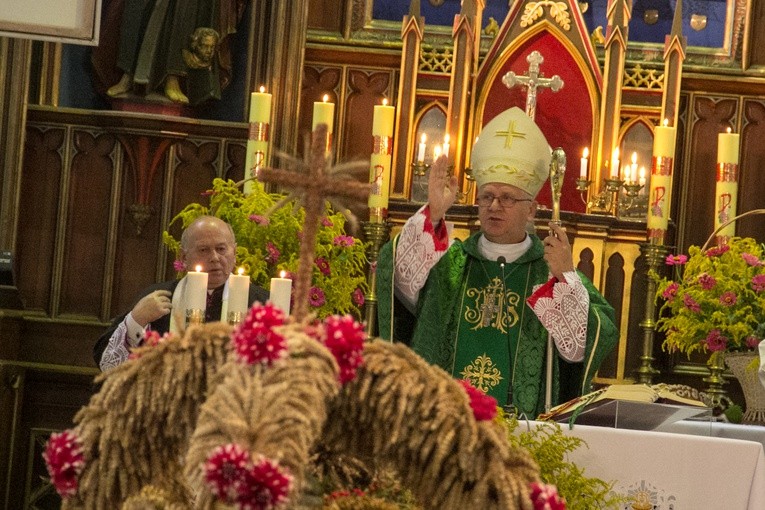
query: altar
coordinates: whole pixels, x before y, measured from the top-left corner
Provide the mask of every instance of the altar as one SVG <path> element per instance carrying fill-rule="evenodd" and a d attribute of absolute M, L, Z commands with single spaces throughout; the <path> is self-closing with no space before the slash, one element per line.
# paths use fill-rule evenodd
<path fill-rule="evenodd" d="M 583 439 L 587 443 L 570 454 L 569 459 L 585 470 L 583 475 L 614 483 L 613 490 L 637 503 L 624 504 L 621 508 L 666 510 L 674 509 L 735 510 L 759 510 L 765 508 L 765 456 L 761 442 L 720 437 L 649 431 L 650 432 L 576 425 L 572 430 L 564 426 L 564 433 Z M 705 427 L 710 428 L 708 424 L 690 427 L 698 433 Z M 529 426 L 539 426 L 540 422 L 531 422 Z"/>

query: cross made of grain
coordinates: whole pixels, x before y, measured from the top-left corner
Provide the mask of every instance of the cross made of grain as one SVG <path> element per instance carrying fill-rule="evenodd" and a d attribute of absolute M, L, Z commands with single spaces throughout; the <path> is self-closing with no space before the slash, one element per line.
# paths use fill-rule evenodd
<path fill-rule="evenodd" d="M 326 151 L 327 124 L 319 124 L 312 134 L 312 140 L 308 160 L 308 174 L 280 169 L 268 168 L 261 169 L 258 177 L 261 181 L 272 183 L 289 188 L 302 190 L 305 219 L 302 238 L 300 244 L 299 261 L 295 284 L 293 317 L 298 321 L 302 321 L 308 313 L 309 300 L 315 251 L 315 243 L 321 217 L 324 210 L 324 200 L 330 197 L 347 198 L 366 202 L 370 189 L 369 184 L 327 174 L 328 159 Z"/>

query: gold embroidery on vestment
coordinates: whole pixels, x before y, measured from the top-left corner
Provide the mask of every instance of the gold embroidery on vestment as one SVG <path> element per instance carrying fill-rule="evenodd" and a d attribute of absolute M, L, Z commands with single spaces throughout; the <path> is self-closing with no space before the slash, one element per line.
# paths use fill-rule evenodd
<path fill-rule="evenodd" d="M 460 374 L 463 378 L 469 381 L 472 385 L 485 393 L 498 384 L 503 379 L 499 370 L 488 356 L 484 353 L 464 368 Z"/>
<path fill-rule="evenodd" d="M 487 327 L 495 328 L 504 334 L 518 322 L 518 305 L 521 300 L 521 295 L 506 289 L 499 277 L 494 277 L 485 288 L 469 288 L 465 294 L 476 302 L 474 308 L 468 304 L 465 308 L 465 313 L 464 317 L 467 322 L 474 325 L 470 330 L 476 330 Z"/>

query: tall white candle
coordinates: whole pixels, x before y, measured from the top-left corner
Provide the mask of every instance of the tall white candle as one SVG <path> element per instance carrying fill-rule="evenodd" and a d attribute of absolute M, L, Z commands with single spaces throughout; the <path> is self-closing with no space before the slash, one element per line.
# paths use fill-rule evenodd
<path fill-rule="evenodd" d="M 442 154 L 448 157 L 450 148 L 450 136 L 447 132 L 444 137 L 443 147 Z"/>
<path fill-rule="evenodd" d="M 248 308 L 248 304 L 250 281 L 250 277 L 243 274 L 243 268 L 239 268 L 238 273 L 229 275 L 228 282 L 228 312 L 245 313 Z"/>
<path fill-rule="evenodd" d="M 588 162 L 589 150 L 586 146 L 583 151 L 583 154 L 580 160 L 580 179 L 585 180 L 587 179 L 588 171 Z"/>
<path fill-rule="evenodd" d="M 290 300 L 291 296 L 292 280 L 284 277 L 286 272 L 282 271 L 279 278 L 272 278 L 270 288 L 270 300 L 272 304 L 283 311 L 288 316 L 290 312 Z"/>
<path fill-rule="evenodd" d="M 313 103 L 313 107 L 312 130 L 315 130 L 318 125 L 323 123 L 327 125 L 327 131 L 330 136 L 333 132 L 333 127 L 335 104 L 329 101 L 329 97 L 326 93 L 323 97 L 323 101 Z"/>
<path fill-rule="evenodd" d="M 202 310 L 206 310 L 207 296 L 208 274 L 202 271 L 202 267 L 198 264 L 194 271 L 189 271 L 186 276 L 185 298 L 187 309 Z"/>
<path fill-rule="evenodd" d="M 426 139 L 427 139 L 426 135 L 423 133 L 421 137 L 421 140 L 418 147 L 417 162 L 419 163 L 423 163 L 425 158 L 426 143 Z"/>
<path fill-rule="evenodd" d="M 619 167 L 620 163 L 619 154 L 619 147 L 613 149 L 612 155 L 610 175 L 611 179 L 619 179 Z"/>

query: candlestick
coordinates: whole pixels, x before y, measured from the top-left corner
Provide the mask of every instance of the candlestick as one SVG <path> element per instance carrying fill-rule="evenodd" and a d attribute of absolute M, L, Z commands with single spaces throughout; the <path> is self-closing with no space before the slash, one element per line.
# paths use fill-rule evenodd
<path fill-rule="evenodd" d="M 380 223 L 387 216 L 392 148 L 392 138 L 394 123 L 394 107 L 387 105 L 387 98 L 382 105 L 374 105 L 372 136 L 373 144 L 370 160 L 370 181 L 372 185 L 367 205 L 370 209 L 370 221 Z"/>
<path fill-rule="evenodd" d="M 582 159 L 580 157 L 580 180 L 587 180 L 588 172 L 588 162 L 589 150 L 586 146 L 583 151 Z"/>
<path fill-rule="evenodd" d="M 672 181 L 676 136 L 676 128 L 667 126 L 668 122 L 665 118 L 664 125 L 655 127 L 654 134 L 653 152 L 647 218 L 647 231 L 649 243 L 663 245 L 668 225 L 671 197 Z"/>
<path fill-rule="evenodd" d="M 738 175 L 739 149 L 739 134 L 732 133 L 729 127 L 726 132 L 718 134 L 718 147 L 716 181 L 716 199 L 714 223 L 714 229 L 717 233 L 717 241 L 718 245 L 727 243 L 728 239 L 735 235 L 735 221 L 720 229 L 722 225 L 726 223 L 737 214 Z"/>
<path fill-rule="evenodd" d="M 329 101 L 329 96 L 325 94 L 322 102 L 314 102 L 313 105 L 312 131 L 315 131 L 317 126 L 322 123 L 327 125 L 327 132 L 326 151 L 327 153 L 331 152 L 332 146 L 333 125 L 335 104 Z"/>
<path fill-rule="evenodd" d="M 288 316 L 290 312 L 290 304 L 292 284 L 292 280 L 288 278 L 285 278 L 286 274 L 283 270 L 278 278 L 271 278 L 270 295 L 270 300 L 272 304 L 283 311 Z"/>
<path fill-rule="evenodd" d="M 417 162 L 420 163 L 424 163 L 426 146 L 426 141 L 427 139 L 426 134 L 423 133 L 421 137 L 421 141 L 420 141 L 418 149 Z"/>
<path fill-rule="evenodd" d="M 245 181 L 243 191 L 245 195 L 250 194 L 254 185 L 254 181 L 260 169 L 267 164 L 268 150 L 272 95 L 265 92 L 265 87 L 261 86 L 258 92 L 251 92 L 249 119 L 249 132 L 246 152 L 245 171 Z"/>
<path fill-rule="evenodd" d="M 244 274 L 244 268 L 239 268 L 238 273 L 229 275 L 228 282 L 228 315 L 227 319 L 231 324 L 232 318 L 238 315 L 241 318 L 246 312 L 248 308 L 250 280 L 249 276 Z"/>

